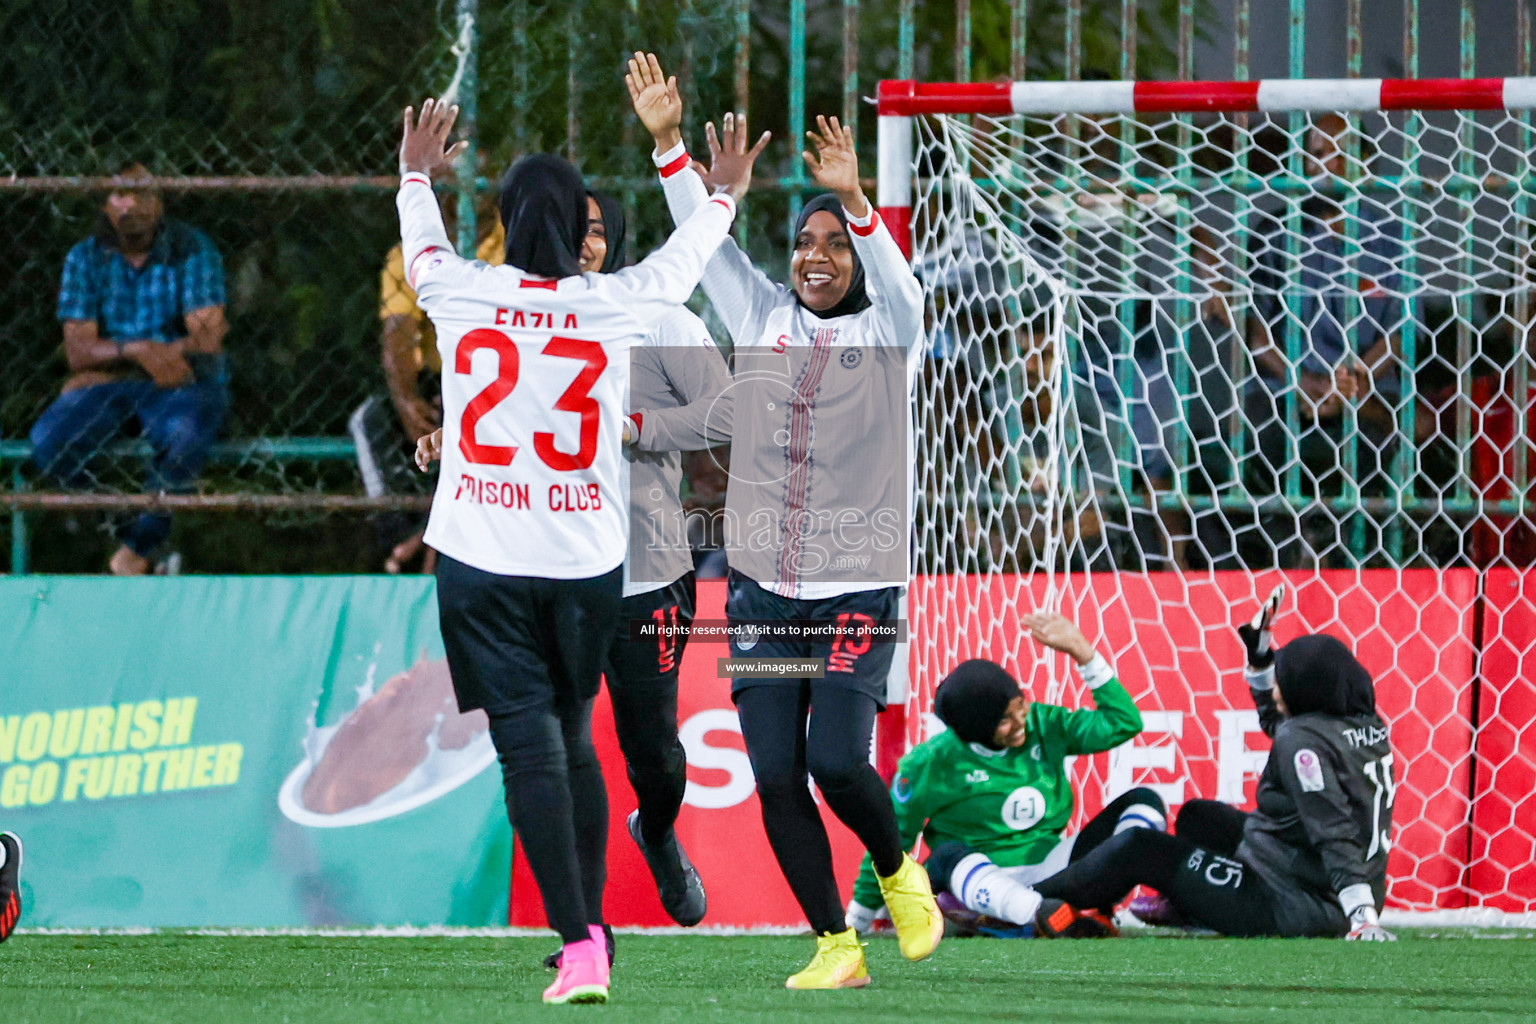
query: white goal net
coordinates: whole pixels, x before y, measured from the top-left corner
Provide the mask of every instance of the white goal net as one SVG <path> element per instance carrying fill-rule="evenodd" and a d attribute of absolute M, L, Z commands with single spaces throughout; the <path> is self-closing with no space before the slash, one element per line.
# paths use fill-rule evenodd
<path fill-rule="evenodd" d="M 1090 700 L 1061 661 L 1039 657 L 1019 627 L 1023 613 L 1059 603 L 1109 655 L 1144 713 L 1147 731 L 1127 748 L 1078 763 L 1086 814 L 1129 785 L 1155 785 L 1173 805 L 1201 796 L 1249 806 L 1266 747 L 1239 671 L 1243 656 L 1233 628 L 1283 579 L 1294 594 L 1278 633 L 1330 632 L 1348 641 L 1374 676 L 1397 756 L 1389 906 L 1402 909 L 1536 910 L 1536 581 L 1530 486 L 1536 476 L 1530 344 L 1536 292 L 1531 114 L 1521 110 L 1324 111 L 1193 114 L 919 114 L 900 120 L 914 263 L 929 299 L 930 327 L 917 401 L 918 581 L 913 590 L 909 740 L 926 735 L 933 685 L 962 658 L 986 655 L 1013 669 L 1037 699 L 1076 705 Z"/>

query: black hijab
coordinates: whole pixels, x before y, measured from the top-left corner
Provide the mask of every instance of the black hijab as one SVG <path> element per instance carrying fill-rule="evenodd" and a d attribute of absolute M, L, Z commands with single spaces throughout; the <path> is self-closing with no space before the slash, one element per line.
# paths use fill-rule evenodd
<path fill-rule="evenodd" d="M 626 266 L 626 218 L 622 204 L 615 198 L 605 193 L 588 188 L 585 194 L 597 203 L 606 234 L 607 248 L 604 260 L 597 272 L 601 273 L 609 273 Z"/>
<path fill-rule="evenodd" d="M 1012 700 L 1022 694 L 1017 683 L 999 664 L 983 659 L 973 659 L 961 663 L 940 684 L 935 695 L 934 712 L 961 740 L 995 749 L 994 735 Z"/>
<path fill-rule="evenodd" d="M 1331 635 L 1315 634 L 1301 636 L 1282 646 L 1276 652 L 1276 680 L 1290 716 L 1311 713 L 1321 713 L 1343 717 L 1375 714 L 1374 687 L 1369 673 L 1344 643 Z"/>
<path fill-rule="evenodd" d="M 499 195 L 499 212 L 506 234 L 506 263 L 529 273 L 555 279 L 580 274 L 579 258 L 588 223 L 585 189 L 579 172 L 567 161 L 551 154 L 535 154 L 518 159 L 503 177 Z"/>
<path fill-rule="evenodd" d="M 860 312 L 871 305 L 865 289 L 865 277 L 861 262 L 856 252 L 852 252 L 853 267 L 849 287 L 843 298 L 836 304 L 828 309 L 820 311 L 811 309 L 802 302 L 801 306 L 819 318 L 832 318 Z M 836 217 L 843 230 L 851 235 L 841 202 L 831 193 L 822 193 L 804 205 L 797 220 L 792 239 L 797 239 L 812 214 L 821 211 L 830 212 Z"/>

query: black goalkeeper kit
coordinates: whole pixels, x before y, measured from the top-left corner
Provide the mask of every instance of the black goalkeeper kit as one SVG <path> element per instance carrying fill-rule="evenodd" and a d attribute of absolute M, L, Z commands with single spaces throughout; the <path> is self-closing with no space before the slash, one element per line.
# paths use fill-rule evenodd
<path fill-rule="evenodd" d="M 1121 833 L 1078 862 L 1036 887 L 1042 894 L 1087 908 L 1111 909 L 1138 883 L 1156 888 L 1192 921 L 1227 935 L 1342 936 L 1349 928 L 1338 894 L 1354 886 L 1368 885 L 1377 909 L 1383 903 L 1395 781 L 1387 727 L 1376 711 L 1371 677 L 1345 645 L 1331 636 L 1301 636 L 1277 651 L 1274 675 L 1287 710 L 1282 713 L 1268 690 L 1252 690 L 1261 727 L 1274 743 L 1257 788 L 1256 810 L 1246 815 L 1234 810 L 1186 806 L 1174 836 L 1135 828 Z"/>
<path fill-rule="evenodd" d="M 1369 674 L 1343 643 L 1328 635 L 1303 636 L 1277 650 L 1276 679 L 1288 713 L 1282 715 L 1269 695 L 1254 691 L 1262 728 L 1274 743 L 1258 788 L 1256 810 L 1248 816 L 1237 858 L 1252 866 L 1275 892 L 1277 924 L 1282 935 L 1343 934 L 1349 929 L 1336 894 L 1353 884 L 1369 884 L 1378 910 L 1384 898 L 1395 779 L 1387 727 L 1375 710 L 1374 690 Z"/>

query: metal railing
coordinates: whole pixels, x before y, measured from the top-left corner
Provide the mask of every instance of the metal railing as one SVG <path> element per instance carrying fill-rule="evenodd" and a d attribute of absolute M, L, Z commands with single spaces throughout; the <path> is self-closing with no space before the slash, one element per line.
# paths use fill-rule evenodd
<path fill-rule="evenodd" d="M 738 236 L 766 268 L 785 264 L 786 232 L 811 186 L 797 152 L 810 114 L 835 110 L 854 125 L 873 169 L 874 120 L 861 101 L 879 79 L 1075 79 L 1103 71 L 1123 78 L 1227 77 L 1228 67 L 1197 68 L 1201 60 L 1229 61 L 1232 78 L 1258 77 L 1278 55 L 1263 30 L 1274 9 L 1248 0 L 970 0 L 920 5 L 913 0 L 798 0 L 755 10 L 747 0 L 644 5 L 637 0 L 457 0 L 356 11 L 286 0 L 250 7 L 206 4 L 169 12 L 105 0 L 16 0 L 0 13 L 0 33 L 29 45 L 5 47 L 0 69 L 14 86 L 0 108 L 0 208 L 8 217 L 11 274 L 0 287 L 0 351 L 14 371 L 0 400 L 0 497 L 11 572 L 30 569 L 31 517 L 59 512 L 153 507 L 355 514 L 423 505 L 421 493 L 368 497 L 335 474 L 353 454 L 346 417 L 366 396 L 382 391 L 377 316 L 380 265 L 395 236 L 393 156 L 400 108 L 452 84 L 465 133 L 475 141 L 453 193 L 460 248 L 473 249 L 495 169 L 517 153 L 555 149 L 577 161 L 591 181 L 624 197 L 638 248 L 654 247 L 669 227 L 621 81 L 622 57 L 634 47 L 654 48 L 680 77 L 691 127 L 734 107 L 779 137 Z M 60 493 L 26 466 L 28 432 L 65 377 L 52 303 L 66 250 L 87 235 L 107 177 L 130 159 L 147 163 L 166 192 L 170 214 L 207 231 L 224 256 L 230 298 L 231 412 L 211 461 L 224 469 L 193 495 L 146 497 L 131 484 L 143 443 L 111 445 L 103 454 L 119 464 L 88 493 Z M 1461 0 L 1455 13 L 1461 75 L 1528 72 L 1531 47 L 1528 2 L 1509 0 L 1517 25 L 1516 66 L 1482 67 L 1472 0 Z M 1321 36 L 1304 0 L 1289 0 L 1285 58 L 1293 77 L 1337 72 L 1307 50 Z M 1344 72 L 1358 75 L 1381 38 L 1379 6 L 1348 0 Z M 1401 0 L 1401 61 L 1406 74 L 1417 76 L 1428 23 L 1439 41 L 1447 11 Z"/>

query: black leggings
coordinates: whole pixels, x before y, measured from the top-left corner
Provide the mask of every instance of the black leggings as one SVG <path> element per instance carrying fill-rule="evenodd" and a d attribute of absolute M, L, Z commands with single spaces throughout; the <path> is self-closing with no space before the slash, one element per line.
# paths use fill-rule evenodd
<path fill-rule="evenodd" d="M 567 943 L 588 939 L 588 925 L 601 923 L 607 832 L 607 796 L 590 733 L 592 702 L 599 688 L 601 655 L 612 633 L 620 602 L 621 570 L 583 581 L 503 576 L 479 570 L 445 555 L 438 563 L 438 600 L 441 630 L 460 709 L 485 708 L 490 721 L 490 734 L 502 765 L 509 820 L 520 839 L 539 888 L 548 921 Z"/>
<path fill-rule="evenodd" d="M 903 853 L 891 799 L 868 757 L 878 705 L 872 696 L 815 681 L 803 681 L 798 686 L 769 684 L 742 689 L 734 695 L 761 802 L 766 834 L 783 873 L 813 930 L 819 934 L 843 932 L 847 927 L 833 869 L 830 841 L 807 781 L 812 778 L 835 815 L 856 834 L 870 854 L 878 874 L 889 876 L 900 868 Z"/>
<path fill-rule="evenodd" d="M 691 572 L 664 588 L 623 600 L 614 637 L 608 648 L 605 675 L 613 707 L 615 730 L 625 760 L 628 777 L 637 798 L 641 834 L 647 844 L 663 844 L 672 832 L 686 793 L 686 755 L 677 733 L 678 678 L 687 634 L 650 641 L 635 641 L 628 636 L 632 621 L 650 621 L 659 613 L 663 621 L 685 628 L 693 621 L 695 585 Z"/>
<path fill-rule="evenodd" d="M 589 732 L 593 701 L 578 704 L 556 705 L 552 711 L 530 709 L 490 715 L 490 732 L 502 765 L 508 815 L 540 889 L 549 925 L 567 942 L 586 940 L 588 924 L 602 924 L 602 900 L 605 883 L 608 804 L 601 769 Z M 566 894 L 580 894 L 581 900 L 570 900 Z"/>
<path fill-rule="evenodd" d="M 1163 894 L 1187 919 L 1226 935 L 1241 937 L 1279 934 L 1275 919 L 1273 892 L 1242 862 L 1199 847 L 1186 838 L 1146 829 L 1131 829 L 1113 836 L 1076 862 L 1034 887 L 1043 896 L 1060 899 L 1082 908 L 1095 908 L 1107 914 L 1138 884 L 1147 885 Z"/>
<path fill-rule="evenodd" d="M 1223 802 L 1206 799 L 1194 799 L 1183 805 L 1176 821 L 1175 834 L 1204 849 L 1226 857 L 1234 857 L 1242 840 L 1247 814 Z"/>
<path fill-rule="evenodd" d="M 1122 813 L 1134 805 L 1144 805 L 1154 808 L 1166 817 L 1166 806 L 1160 796 L 1151 788 L 1139 787 L 1127 791 L 1112 801 L 1093 817 L 1077 835 L 1068 862 L 1075 863 L 1113 836 Z M 945 842 L 936 846 L 925 865 L 935 891 L 947 890 L 950 878 L 960 861 L 976 850 L 963 842 Z"/>

